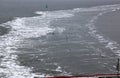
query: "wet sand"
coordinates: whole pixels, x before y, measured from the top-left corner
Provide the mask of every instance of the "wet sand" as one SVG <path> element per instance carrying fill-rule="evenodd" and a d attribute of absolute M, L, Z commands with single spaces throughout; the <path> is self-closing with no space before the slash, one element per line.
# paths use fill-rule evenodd
<path fill-rule="evenodd" d="M 98 29 L 100 32 L 103 32 L 101 33 L 113 40 L 119 43 L 120 45 L 120 10 L 117 10 L 115 11 L 104 14 L 98 18 L 98 19 L 95 25 Z"/>

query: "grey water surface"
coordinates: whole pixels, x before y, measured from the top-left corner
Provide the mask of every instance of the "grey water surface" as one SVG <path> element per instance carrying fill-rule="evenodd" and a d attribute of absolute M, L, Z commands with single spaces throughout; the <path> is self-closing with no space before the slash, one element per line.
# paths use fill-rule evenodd
<path fill-rule="evenodd" d="M 34 76 L 49 75 L 53 76 L 68 75 L 92 74 L 101 74 L 116 73 L 116 68 L 115 68 L 117 60 L 116 60 L 119 55 L 120 47 L 118 41 L 109 36 L 113 34 L 106 35 L 110 32 L 105 32 L 105 28 L 107 19 L 112 19 L 111 17 L 107 17 L 107 15 L 113 14 L 117 12 L 119 17 L 120 0 L 83 0 L 52 0 L 47 1 L 39 0 L 41 1 L 36 0 L 32 1 L 33 0 L 19 0 L 21 1 L 13 0 L 0 0 L 0 23 L 1 21 L 0 28 L 0 43 L 1 41 L 0 48 L 0 77 L 5 78 L 33 78 Z M 48 3 L 48 11 L 44 6 Z M 116 22 L 112 25 L 119 25 L 119 22 Z M 106 16 L 106 20 L 102 20 L 103 16 Z M 113 30 L 111 33 L 115 33 Z M 112 20 L 115 21 L 117 20 Z M 118 38 L 119 41 L 119 37 Z"/>

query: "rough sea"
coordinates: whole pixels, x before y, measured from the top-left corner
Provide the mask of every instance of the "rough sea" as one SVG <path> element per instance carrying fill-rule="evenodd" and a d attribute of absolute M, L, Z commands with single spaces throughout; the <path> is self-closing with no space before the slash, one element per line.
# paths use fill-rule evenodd
<path fill-rule="evenodd" d="M 115 4 L 111 5 L 104 5 L 91 7 L 81 8 L 77 8 L 65 10 L 43 11 L 37 11 L 33 13 L 37 14 L 35 16 L 27 17 L 15 17 L 14 19 L 4 23 L 0 24 L 1 28 L 0 29 L 3 32 L 0 32 L 1 36 L 0 37 L 0 78 L 32 78 L 36 77 L 55 76 L 71 75 L 90 74 L 111 74 L 116 73 L 116 65 L 117 59 L 120 55 L 120 45 L 115 41 L 111 39 L 103 33 L 99 31 L 95 25 L 96 22 L 98 18 L 104 14 L 120 10 L 120 4 Z"/>

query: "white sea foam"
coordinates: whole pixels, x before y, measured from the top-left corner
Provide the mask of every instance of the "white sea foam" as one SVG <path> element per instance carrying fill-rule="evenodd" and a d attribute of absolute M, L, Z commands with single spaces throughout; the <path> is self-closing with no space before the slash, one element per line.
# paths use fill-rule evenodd
<path fill-rule="evenodd" d="M 46 13 L 42 11 L 36 11 L 35 14 L 42 15 L 44 15 Z"/>
<path fill-rule="evenodd" d="M 55 28 L 55 32 L 60 33 L 64 32 L 65 30 L 65 28 L 57 27 Z"/>
<path fill-rule="evenodd" d="M 120 8 L 120 4 L 115 4 L 113 5 L 109 5 L 99 6 L 87 8 L 76 8 L 72 10 L 75 12 L 88 12 L 101 11 L 106 11 L 119 10 Z"/>
<path fill-rule="evenodd" d="M 65 12 L 59 11 L 55 11 L 53 12 L 35 12 L 38 14 L 42 14 L 41 16 L 31 17 L 29 17 L 17 18 L 13 20 L 3 24 L 0 25 L 4 26 L 8 26 L 12 27 L 12 29 L 10 33 L 6 35 L 0 37 L 0 43 L 1 41 L 0 48 L 0 55 L 4 56 L 4 59 L 3 57 L 0 65 L 0 77 L 1 75 L 1 74 L 5 74 L 5 77 L 10 78 L 33 78 L 34 76 L 37 77 L 42 77 L 46 76 L 44 74 L 38 75 L 36 75 L 32 73 L 29 72 L 31 72 L 31 68 L 26 67 L 22 66 L 19 66 L 19 61 L 17 61 L 17 57 L 19 57 L 15 54 L 18 52 L 14 49 L 17 48 L 16 45 L 19 42 L 23 39 L 33 37 L 40 37 L 44 35 L 48 35 L 46 34 L 54 31 L 58 31 L 56 32 L 62 33 L 64 30 L 64 28 L 50 28 L 50 22 L 54 20 L 57 20 L 59 18 L 69 17 L 73 16 L 72 14 Z"/>
<path fill-rule="evenodd" d="M 112 49 L 110 50 L 114 52 L 115 54 L 116 52 L 116 55 L 120 56 L 120 47 L 118 43 L 104 36 L 102 35 L 104 34 L 100 34 L 98 30 L 96 29 L 95 25 L 94 25 L 98 18 L 99 17 L 106 13 L 109 13 L 110 12 L 119 10 L 120 6 L 120 4 L 116 4 L 118 5 L 108 5 L 104 6 L 94 7 L 88 10 L 83 10 L 86 11 L 100 11 L 97 15 L 93 16 L 93 17 L 89 22 L 89 23 L 85 25 L 89 28 L 90 31 L 88 32 L 94 37 L 99 40 L 99 42 L 104 44 L 106 48 Z"/>
<path fill-rule="evenodd" d="M 17 18 L 13 20 L 6 23 L 2 24 L 2 26 L 11 26 L 12 28 L 11 32 L 8 34 L 0 37 L 0 43 L 1 41 L 0 48 L 0 55 L 4 56 L 4 57 L 1 62 L 0 69 L 0 74 L 2 73 L 6 75 L 7 78 L 33 78 L 34 76 L 39 77 L 43 77 L 46 75 L 36 75 L 32 73 L 30 73 L 31 69 L 23 66 L 19 66 L 19 61 L 18 63 L 17 59 L 18 56 L 14 53 L 18 53 L 12 48 L 16 48 L 15 45 L 21 40 L 25 38 L 35 37 L 39 37 L 43 35 L 48 35 L 46 34 L 55 31 L 59 31 L 60 34 L 62 32 L 66 29 L 62 28 L 50 28 L 50 22 L 54 20 L 56 20 L 60 18 L 66 18 L 74 16 L 74 13 L 78 12 L 99 11 L 100 13 L 96 16 L 94 16 L 86 26 L 88 27 L 90 31 L 89 33 L 97 39 L 102 43 L 104 43 L 106 47 L 112 49 L 110 50 L 116 51 L 116 53 L 120 54 L 120 50 L 118 49 L 119 45 L 117 43 L 105 38 L 103 35 L 99 34 L 94 25 L 94 23 L 97 19 L 100 16 L 105 13 L 113 11 L 120 8 L 120 7 L 119 3 L 118 5 L 111 5 L 101 6 L 89 8 L 79 8 L 71 10 L 67 10 L 53 11 L 50 12 L 50 11 L 45 12 L 37 11 L 36 14 L 40 14 L 42 16 L 30 17 Z M 60 66 L 59 65 L 57 69 L 56 67 L 56 71 L 62 71 Z M 62 72 L 65 74 L 68 72 Z"/>

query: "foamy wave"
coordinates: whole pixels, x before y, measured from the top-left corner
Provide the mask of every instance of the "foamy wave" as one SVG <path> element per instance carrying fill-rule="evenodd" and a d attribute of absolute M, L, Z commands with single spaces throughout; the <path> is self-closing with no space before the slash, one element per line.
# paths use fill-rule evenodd
<path fill-rule="evenodd" d="M 42 15 L 44 15 L 46 13 L 41 11 L 36 11 L 35 14 Z"/>
<path fill-rule="evenodd" d="M 10 33 L 6 35 L 2 36 L 1 35 L 0 42 L 1 42 L 0 47 L 0 55 L 4 57 L 1 59 L 0 72 L 0 77 L 2 77 L 2 75 L 5 75 L 6 78 L 28 78 L 41 77 L 45 77 L 45 75 L 44 74 L 38 75 L 31 73 L 30 73 L 32 69 L 27 67 L 21 66 L 19 65 L 19 61 L 17 61 L 17 57 L 19 57 L 15 54 L 18 52 L 14 49 L 18 48 L 16 46 L 16 44 L 19 42 L 23 39 L 33 37 L 39 37 L 44 36 L 51 32 L 58 31 L 56 32 L 61 33 L 66 29 L 62 28 L 51 28 L 50 26 L 50 22 L 54 20 L 57 20 L 59 18 L 69 17 L 74 16 L 71 13 L 59 11 L 56 11 L 52 12 L 37 12 L 37 14 L 42 14 L 41 16 L 31 17 L 29 17 L 17 18 L 13 20 L 3 24 L 0 25 L 4 26 L 8 26 L 12 27 L 12 29 Z M 60 70 L 60 67 L 58 67 L 57 70 Z"/>
<path fill-rule="evenodd" d="M 65 18 L 74 16 L 74 14 L 69 11 L 71 10 L 60 10 L 58 11 L 51 11 L 47 12 L 49 11 L 43 12 L 42 12 L 44 17 L 47 18 L 54 19 L 61 18 Z M 41 11 L 37 11 L 36 14 L 41 14 Z"/>
<path fill-rule="evenodd" d="M 120 9 L 120 4 L 116 4 L 112 5 L 109 5 L 99 6 L 87 8 L 76 8 L 72 10 L 75 12 L 88 12 L 92 11 L 90 12 L 95 11 L 115 11 Z"/>
<path fill-rule="evenodd" d="M 95 38 L 99 40 L 99 42 L 104 44 L 106 48 L 108 48 L 115 53 L 116 53 L 116 55 L 120 56 L 120 47 L 118 43 L 108 38 L 103 36 L 103 34 L 100 34 L 98 30 L 97 32 L 96 26 L 95 28 L 95 25 L 94 25 L 98 18 L 99 17 L 106 13 L 119 10 L 120 9 L 120 5 L 119 4 L 113 5 L 101 6 L 92 8 L 92 11 L 102 11 L 95 16 L 93 16 L 93 17 L 89 22 L 89 23 L 85 25 L 89 28 L 90 31 L 88 32 Z"/>
<path fill-rule="evenodd" d="M 57 27 L 55 28 L 55 32 L 60 33 L 64 32 L 65 30 L 65 28 Z"/>
<path fill-rule="evenodd" d="M 7 24 L 11 26 L 12 26 L 12 30 L 14 30 L 10 33 L 12 34 L 16 34 L 15 35 L 20 37 L 23 38 L 35 37 L 39 37 L 43 35 L 46 35 L 48 33 L 53 31 L 54 30 L 48 27 L 49 23 L 49 21 L 44 21 L 46 22 L 41 21 L 41 19 L 38 23 L 40 25 L 37 26 L 37 22 L 36 21 L 40 20 L 38 19 L 38 20 L 35 18 L 31 18 L 33 17 L 29 18 L 19 18 L 11 22 L 5 23 Z M 35 22 L 33 21 L 34 19 L 35 21 Z M 33 22 L 35 23 L 32 23 Z"/>
<path fill-rule="evenodd" d="M 3 37 L 1 37 L 2 40 L 0 46 L 1 46 L 0 50 L 3 51 L 2 54 L 4 57 L 4 59 L 3 57 L 0 65 L 0 76 L 1 78 L 4 73 L 5 77 L 2 78 L 33 78 L 33 74 L 30 74 L 30 69 L 22 66 L 19 66 L 16 61 L 17 55 L 13 54 L 16 52 L 13 50 L 12 49 L 16 47 L 13 47 L 17 41 L 15 37 L 14 39 L 12 36 L 12 34 L 8 34 L 10 35 L 7 35 Z"/>
<path fill-rule="evenodd" d="M 0 70 L 0 75 L 4 73 L 7 78 L 33 78 L 34 76 L 38 77 L 42 77 L 46 76 L 44 74 L 38 75 L 31 73 L 30 73 L 32 69 L 27 67 L 21 66 L 19 66 L 19 61 L 18 63 L 17 58 L 18 56 L 16 55 L 17 51 L 15 51 L 15 48 L 18 48 L 15 45 L 23 39 L 33 37 L 39 37 L 47 35 L 47 34 L 55 31 L 56 32 L 61 33 L 66 30 L 65 29 L 60 27 L 58 28 L 54 28 L 50 27 L 50 22 L 61 18 L 68 18 L 74 16 L 74 13 L 79 12 L 97 11 L 101 12 L 96 16 L 94 16 L 86 26 L 90 29 L 89 33 L 97 39 L 102 43 L 105 44 L 106 48 L 110 48 L 113 51 L 119 54 L 120 54 L 119 45 L 117 43 L 106 38 L 97 31 L 94 25 L 94 24 L 98 17 L 105 13 L 113 11 L 119 10 L 120 6 L 119 4 L 117 5 L 111 5 L 101 6 L 89 8 L 79 8 L 71 10 L 65 10 L 55 11 L 51 11 L 43 12 L 37 11 L 36 14 L 40 14 L 42 16 L 31 17 L 17 18 L 13 20 L 6 23 L 2 24 L 2 26 L 11 26 L 12 28 L 11 32 L 8 34 L 0 37 L 0 43 L 1 41 L 0 48 L 0 55 L 3 56 L 4 56 L 1 61 Z M 64 74 L 68 74 L 67 72 L 63 71 L 61 67 L 59 65 L 56 69 L 56 71 L 64 72 L 62 73 Z"/>

